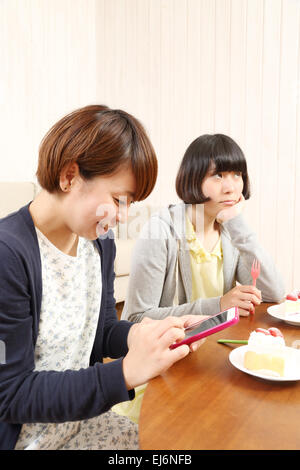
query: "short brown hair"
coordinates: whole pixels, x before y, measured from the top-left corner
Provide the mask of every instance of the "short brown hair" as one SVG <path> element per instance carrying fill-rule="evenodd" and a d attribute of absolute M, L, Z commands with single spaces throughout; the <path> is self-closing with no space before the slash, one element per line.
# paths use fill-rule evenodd
<path fill-rule="evenodd" d="M 37 175 L 38 181 L 42 188 L 51 193 L 60 191 L 59 179 L 62 169 L 71 162 L 76 162 L 82 177 L 88 180 L 101 175 L 109 175 L 115 173 L 123 166 L 131 165 L 136 181 L 136 192 L 134 199 L 138 201 L 145 199 L 153 190 L 157 176 L 157 161 L 155 152 L 143 126 L 136 118 L 122 110 L 115 110 L 103 105 L 90 105 L 74 111 L 64 117 L 55 124 L 44 137 L 40 145 Z"/>
<path fill-rule="evenodd" d="M 250 184 L 248 175 L 246 159 L 243 152 L 239 146 L 233 139 L 226 135 L 222 134 L 206 134 L 195 139 L 188 147 L 183 157 L 176 179 L 176 191 L 179 197 L 187 204 L 198 204 L 206 202 L 210 199 L 205 197 L 202 192 L 202 183 L 204 178 L 211 169 L 216 173 L 231 171 L 236 171 L 241 172 L 244 184 L 242 193 L 245 199 L 249 199 L 250 195 Z"/>

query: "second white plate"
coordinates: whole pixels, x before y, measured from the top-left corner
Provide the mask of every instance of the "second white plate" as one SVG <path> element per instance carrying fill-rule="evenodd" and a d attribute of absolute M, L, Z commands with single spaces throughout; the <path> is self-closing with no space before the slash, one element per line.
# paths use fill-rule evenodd
<path fill-rule="evenodd" d="M 276 305 L 274 305 L 267 308 L 267 310 L 268 314 L 289 324 L 296 326 L 300 326 L 300 314 L 291 314 L 287 317 L 285 313 L 284 307 L 284 303 Z"/>
<path fill-rule="evenodd" d="M 264 374 L 249 370 L 244 367 L 244 355 L 248 348 L 248 345 L 245 345 L 232 350 L 229 355 L 229 359 L 232 365 L 243 372 L 258 378 L 263 379 L 269 381 L 283 382 L 288 381 L 296 381 L 300 380 L 300 351 L 294 348 L 286 347 L 286 348 L 293 357 L 295 365 L 293 372 L 286 376 L 282 377 L 273 376 Z"/>

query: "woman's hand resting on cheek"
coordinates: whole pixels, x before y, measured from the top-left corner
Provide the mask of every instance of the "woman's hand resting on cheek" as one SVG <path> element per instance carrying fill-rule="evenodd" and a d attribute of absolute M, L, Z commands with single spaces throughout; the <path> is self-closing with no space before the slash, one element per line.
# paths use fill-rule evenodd
<path fill-rule="evenodd" d="M 127 341 L 129 350 L 123 361 L 123 372 L 126 385 L 128 390 L 145 383 L 165 371 L 176 362 L 189 354 L 190 350 L 189 346 L 183 345 L 171 350 L 170 346 L 173 342 L 180 341 L 185 337 L 184 329 L 185 323 L 189 321 L 186 317 L 168 317 L 162 320 L 153 320 L 145 317 L 140 323 L 136 323 L 130 328 Z"/>
<path fill-rule="evenodd" d="M 223 209 L 218 213 L 216 217 L 216 221 L 221 224 L 235 217 L 241 213 L 245 205 L 245 200 L 243 194 L 241 194 L 240 198 L 236 204 L 230 207 Z"/>
<path fill-rule="evenodd" d="M 238 307 L 241 316 L 248 316 L 253 309 L 253 305 L 259 305 L 262 299 L 261 297 L 261 293 L 255 286 L 249 285 L 238 285 L 221 297 L 220 304 L 222 311 L 234 306 Z"/>

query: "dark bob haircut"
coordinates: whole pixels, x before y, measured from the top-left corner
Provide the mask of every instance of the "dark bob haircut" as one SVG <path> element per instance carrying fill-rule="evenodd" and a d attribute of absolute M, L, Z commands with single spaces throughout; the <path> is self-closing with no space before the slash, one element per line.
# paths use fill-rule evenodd
<path fill-rule="evenodd" d="M 77 162 L 81 177 L 88 180 L 98 176 L 112 175 L 123 168 L 130 166 L 136 179 L 136 192 L 133 199 L 139 201 L 145 199 L 152 191 L 156 182 L 158 167 L 155 152 L 143 126 L 135 117 L 122 110 L 115 110 L 103 105 L 90 105 L 74 111 L 64 117 L 51 128 L 40 144 L 37 176 L 39 184 L 50 193 L 60 192 L 60 175 L 62 170 L 67 164 Z"/>
<path fill-rule="evenodd" d="M 209 201 L 202 193 L 202 182 L 207 173 L 212 170 L 216 173 L 236 171 L 241 172 L 244 184 L 242 193 L 245 199 L 249 199 L 250 195 L 250 186 L 245 156 L 236 142 L 228 136 L 221 134 L 216 134 L 212 135 L 203 135 L 194 140 L 187 149 L 182 160 L 176 179 L 176 191 L 180 199 L 187 204 L 197 204 Z"/>

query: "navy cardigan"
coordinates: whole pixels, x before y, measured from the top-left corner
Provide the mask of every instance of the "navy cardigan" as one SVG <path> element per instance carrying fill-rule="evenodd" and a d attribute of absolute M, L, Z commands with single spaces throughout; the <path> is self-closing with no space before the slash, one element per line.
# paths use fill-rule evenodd
<path fill-rule="evenodd" d="M 0 358 L 0 449 L 14 449 L 23 423 L 43 422 L 48 423 L 57 423 L 92 418 L 110 409 L 114 404 L 134 398 L 134 390 L 127 392 L 122 369 L 122 358 L 127 352 L 127 335 L 132 323 L 125 321 L 118 321 L 115 310 L 114 287 L 114 271 L 115 245 L 114 240 L 108 237 L 95 241 L 101 257 L 102 275 L 102 292 L 100 312 L 96 334 L 91 354 L 89 367 L 78 370 L 52 371 L 35 371 L 34 351 L 37 338 L 42 296 L 42 283 L 40 253 L 35 228 L 29 210 L 29 204 L 16 212 L 0 220 L 0 339 L 3 352 Z M 107 356 L 118 360 L 103 364 L 102 359 Z"/>

